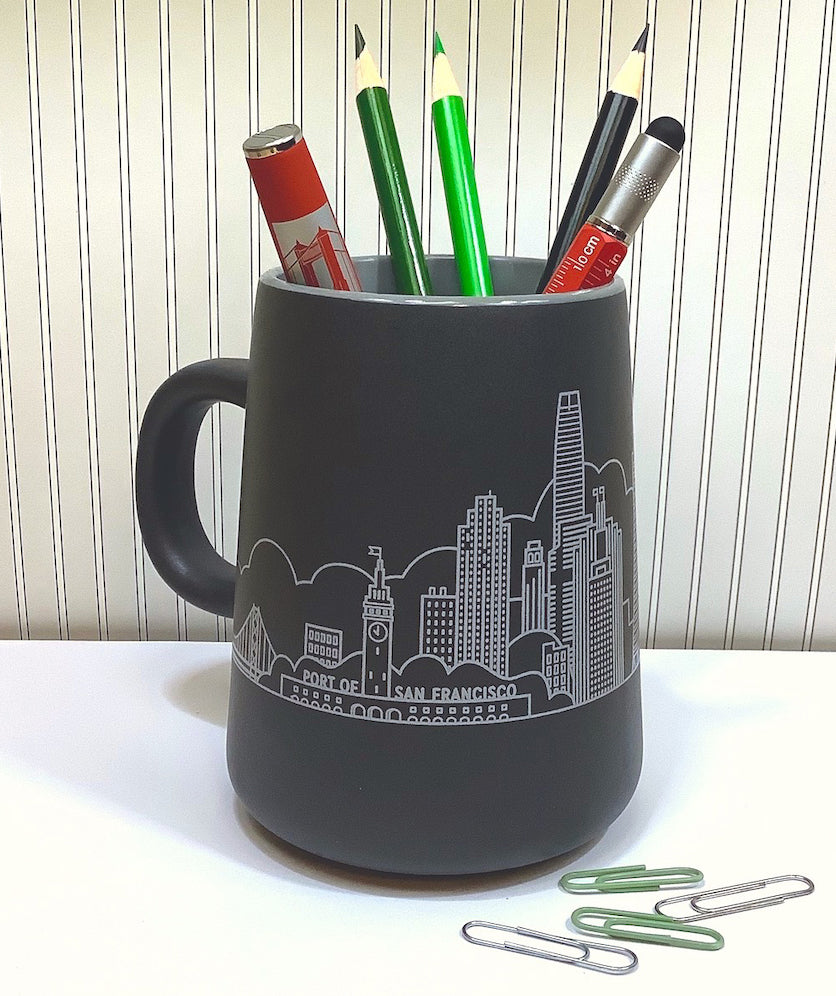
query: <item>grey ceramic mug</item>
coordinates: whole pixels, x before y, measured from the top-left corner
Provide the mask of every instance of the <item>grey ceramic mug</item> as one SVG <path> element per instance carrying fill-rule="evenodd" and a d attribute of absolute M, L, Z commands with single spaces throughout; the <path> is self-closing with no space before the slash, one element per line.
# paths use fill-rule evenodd
<path fill-rule="evenodd" d="M 623 283 L 561 296 L 525 295 L 543 267 L 539 260 L 493 258 L 494 298 L 458 298 L 453 260 L 438 256 L 428 261 L 438 297 L 396 296 L 388 258 L 356 260 L 365 293 L 337 292 L 289 284 L 274 270 L 260 278 L 249 359 L 197 363 L 170 377 L 150 402 L 141 431 L 137 462 L 137 506 L 146 547 L 161 576 L 181 595 L 208 610 L 235 617 L 227 743 L 230 778 L 249 813 L 278 836 L 319 856 L 372 869 L 415 874 L 460 874 L 520 866 L 566 852 L 601 834 L 628 804 L 642 765 L 628 315 Z M 199 521 L 194 493 L 194 449 L 201 418 L 217 399 L 243 405 L 247 397 L 237 564 L 228 564 L 212 549 Z"/>

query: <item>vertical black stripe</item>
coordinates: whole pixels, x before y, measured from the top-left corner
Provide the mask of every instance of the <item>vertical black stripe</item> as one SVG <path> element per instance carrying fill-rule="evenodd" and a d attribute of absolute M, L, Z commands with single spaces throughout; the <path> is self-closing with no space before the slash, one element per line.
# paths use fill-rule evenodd
<path fill-rule="evenodd" d="M 340 228 L 345 239 L 345 225 L 340 223 L 341 196 L 340 173 L 339 111 L 340 99 L 340 0 L 336 0 L 334 7 L 335 15 L 334 38 L 334 62 L 335 66 L 334 87 L 334 108 L 335 122 L 334 145 L 334 163 L 335 173 L 333 197 L 333 207 L 339 228 Z"/>
<path fill-rule="evenodd" d="M 391 61 L 392 47 L 391 43 L 392 39 L 392 0 L 388 0 L 388 17 L 387 60 L 387 82 L 391 87 Z"/>
<path fill-rule="evenodd" d="M 834 433 L 834 424 L 836 401 L 836 364 L 834 370 L 831 388 L 827 433 L 828 444 L 833 440 L 833 444 L 828 446 L 823 463 L 815 544 L 814 571 L 811 578 L 805 622 L 805 638 L 807 649 L 811 649 L 814 637 L 821 591 L 822 561 L 827 548 L 828 530 L 830 519 L 834 477 L 833 469 L 836 464 L 836 433 Z"/>
<path fill-rule="evenodd" d="M 515 172 L 514 181 L 515 201 L 519 200 L 519 173 L 523 83 L 524 63 L 525 28 L 525 0 L 520 0 L 521 5 L 520 16 L 518 85 L 517 94 L 516 129 L 516 137 L 514 171 Z M 512 232 L 511 251 L 512 256 L 516 254 L 517 223 L 518 215 L 518 206 L 515 202 L 514 223 Z"/>
<path fill-rule="evenodd" d="M 680 166 L 676 230 L 674 275 L 671 294 L 670 329 L 668 348 L 668 366 L 665 383 L 663 436 L 660 454 L 657 496 L 657 516 L 661 513 L 661 524 L 657 517 L 651 574 L 650 608 L 653 617 L 652 628 L 648 622 L 648 642 L 654 647 L 658 627 L 661 581 L 664 563 L 664 550 L 667 527 L 668 497 L 673 439 L 673 422 L 675 418 L 678 352 L 682 305 L 682 292 L 687 244 L 687 226 L 690 189 L 690 166 L 692 145 L 687 144 Z M 686 88 L 683 118 L 687 127 L 689 120 L 690 69 L 692 64 L 692 41 L 694 71 L 691 110 L 695 107 L 698 85 L 700 35 L 702 0 L 691 0 L 687 61 L 689 80 Z M 693 13 L 695 1 L 697 5 L 696 37 L 692 38 L 694 22 Z M 657 592 L 654 597 L 654 582 Z"/>
<path fill-rule="evenodd" d="M 291 48 L 292 52 L 291 65 L 291 101 L 294 112 L 297 105 L 297 79 L 296 56 L 297 47 L 296 28 L 296 4 L 297 0 L 293 0 L 291 11 Z M 300 122 L 295 122 L 301 126 Z"/>
<path fill-rule="evenodd" d="M 169 374 L 179 367 L 179 348 L 177 330 L 176 233 L 174 211 L 174 168 L 172 124 L 171 44 L 169 0 L 158 0 L 158 14 L 160 69 L 160 81 L 163 202 L 165 219 L 164 235 L 166 292 L 166 312 Z M 175 605 L 178 639 L 188 639 L 188 618 L 186 605 L 180 595 L 175 595 Z M 165 32 L 167 50 L 163 51 L 163 38 Z"/>
<path fill-rule="evenodd" d="M 560 20 L 561 2 L 557 1 L 555 13 L 555 41 L 554 72 L 552 94 L 552 121 L 550 155 L 549 160 L 550 164 L 547 225 L 544 255 L 548 255 L 551 242 L 551 222 L 554 200 L 554 194 L 555 158 L 557 142 L 557 101 L 560 29 Z"/>
<path fill-rule="evenodd" d="M 78 38 L 74 30 L 73 0 L 70 0 L 69 33 L 72 85 L 74 157 L 76 191 L 79 286 L 83 342 L 82 355 L 85 384 L 85 403 L 87 423 L 87 458 L 90 483 L 90 519 L 92 539 L 94 548 L 93 567 L 96 597 L 97 631 L 99 640 L 108 636 L 105 564 L 103 534 L 100 511 L 102 506 L 101 479 L 99 471 L 98 406 L 95 370 L 95 326 L 93 310 L 87 177 L 86 133 L 84 113 L 84 84 L 83 47 L 80 6 L 75 7 L 78 24 Z M 76 78 L 78 82 L 78 100 L 76 96 Z M 76 45 L 78 49 L 78 60 L 76 63 Z"/>
<path fill-rule="evenodd" d="M 701 452 L 702 456 L 698 492 L 697 525 L 695 531 L 688 608 L 686 619 L 686 643 L 693 648 L 696 636 L 702 580 L 702 568 L 705 546 L 717 405 L 717 389 L 723 330 L 725 293 L 729 261 L 729 247 L 731 228 L 731 206 L 734 188 L 734 172 L 740 111 L 740 95 L 743 71 L 743 51 L 745 43 L 746 0 L 736 0 L 733 29 L 725 142 L 726 155 L 724 159 L 721 189 L 720 225 L 718 231 L 711 325 L 712 333 L 709 356 Z M 740 35 L 738 40 L 736 29 L 740 9 Z M 723 238 L 723 217 L 727 220 Z M 733 94 L 736 102 L 732 108 Z"/>
<path fill-rule="evenodd" d="M 25 573 L 22 555 L 22 538 L 20 534 L 20 494 L 17 470 L 17 454 L 15 430 L 14 407 L 9 332 L 7 286 L 3 228 L 2 191 L 0 187 L 0 277 L 2 281 L 3 299 L 2 334 L 5 349 L 0 352 L 0 410 L 5 413 L 7 396 L 9 415 L 3 426 L 4 451 L 10 512 L 10 536 L 12 548 L 16 606 L 18 619 L 18 631 L 21 639 L 29 639 L 29 627 L 25 583 Z M 3 351 L 6 355 L 9 371 L 7 380 L 3 360 Z M 14 490 L 11 484 L 14 475 Z"/>
<path fill-rule="evenodd" d="M 779 514 L 776 524 L 770 591 L 764 630 L 764 646 L 772 650 L 783 570 L 793 472 L 793 461 L 798 430 L 800 399 L 810 295 L 812 259 L 814 255 L 818 201 L 820 189 L 829 89 L 829 75 L 833 36 L 833 21 L 831 20 L 830 37 L 826 46 L 827 3 L 823 6 L 822 33 L 810 160 L 801 267 L 796 316 L 795 342 L 790 387 L 789 408 L 784 443 L 784 456 L 781 473 Z M 821 138 L 817 162 L 815 156 L 817 136 Z M 821 108 L 821 122 L 819 127 L 819 112 Z"/>
<path fill-rule="evenodd" d="M 603 66 L 604 58 L 605 16 L 606 0 L 601 0 L 601 11 L 599 39 L 598 74 L 596 89 L 599 104 L 602 96 L 602 86 L 604 86 L 604 70 Z"/>
<path fill-rule="evenodd" d="M 220 354 L 218 275 L 217 157 L 216 100 L 214 34 L 214 0 L 203 0 L 204 110 L 204 140 L 206 195 L 207 302 L 208 308 L 208 346 L 210 358 Z M 222 429 L 220 405 L 213 405 L 209 414 L 211 466 L 211 516 L 213 545 L 223 551 L 223 532 L 221 443 Z M 224 620 L 216 615 L 214 623 L 217 640 L 221 639 Z"/>
<path fill-rule="evenodd" d="M 388 0 L 386 44 L 386 82 L 391 91 L 392 38 L 393 31 L 392 16 L 392 0 Z M 379 236 L 381 248 L 381 252 L 388 251 L 388 244 L 385 233 L 382 216 L 379 218 Z M 383 4 L 383 0 L 381 0 L 381 8 Z"/>
<path fill-rule="evenodd" d="M 49 404 L 51 387 L 54 382 L 51 354 L 51 324 L 45 207 L 43 203 L 44 180 L 42 139 L 39 126 L 41 118 L 39 80 L 39 65 L 36 3 L 32 0 L 31 30 L 28 2 L 25 7 L 30 145 L 33 168 L 33 207 L 36 230 L 35 248 L 38 279 L 38 310 L 40 329 L 41 366 L 43 389 L 45 439 L 51 524 L 56 613 L 60 638 L 65 638 L 70 630 L 66 610 L 66 588 L 63 573 L 63 542 L 57 460 L 57 444 L 53 450 L 56 415 L 54 403 L 50 419 Z M 36 120 L 38 124 L 37 148 L 36 143 Z"/>
<path fill-rule="evenodd" d="M 508 150 L 506 165 L 506 194 L 505 255 L 513 255 L 513 236 L 515 225 L 517 192 L 516 179 L 518 168 L 519 118 L 517 117 L 516 128 L 517 148 L 514 147 L 514 104 L 516 95 L 517 113 L 519 113 L 519 94 L 515 92 L 515 82 L 517 66 L 516 34 L 517 0 L 513 0 L 511 19 L 511 53 L 509 101 Z M 512 158 L 514 162 L 514 173 L 515 181 L 512 188 Z M 522 5 L 521 12 L 524 15 L 524 0 L 519 0 Z M 520 62 L 522 57 L 521 50 L 519 56 Z M 520 40 L 520 50 L 523 44 Z"/>
<path fill-rule="evenodd" d="M 427 246 L 430 247 L 432 236 L 432 226 L 433 214 L 432 210 L 433 200 L 433 165 L 435 153 L 435 146 L 430 135 L 428 154 L 428 176 L 427 195 L 428 199 L 427 220 Z M 433 40 L 436 32 L 436 18 L 437 12 L 435 0 L 432 0 L 432 4 L 431 23 L 432 27 L 431 34 Z M 430 58 L 432 63 L 434 49 L 431 43 L 430 50 Z"/>
<path fill-rule="evenodd" d="M 639 319 L 639 312 L 641 301 L 641 284 L 643 253 L 643 228 L 640 226 L 632 246 L 632 261 L 630 277 L 630 311 L 632 318 L 633 333 L 632 352 L 632 364 L 633 386 L 636 379 L 636 361 L 640 326 Z M 649 122 L 652 105 L 653 91 L 653 76 L 655 59 L 656 25 L 658 9 L 658 0 L 654 0 L 654 9 L 652 21 L 650 17 L 650 0 L 646 2 L 646 23 L 650 23 L 649 41 L 641 92 L 639 99 L 639 127 L 642 131 Z"/>
<path fill-rule="evenodd" d="M 784 36 L 784 57 L 780 72 L 780 88 L 779 83 L 779 63 L 782 44 L 781 26 L 783 21 L 784 4 L 782 0 L 780 7 L 769 137 L 769 148 L 762 228 L 756 295 L 756 305 L 745 424 L 747 428 L 738 494 L 738 520 L 736 525 L 732 580 L 728 605 L 724 647 L 733 646 L 738 608 L 748 511 L 749 491 L 751 482 L 757 403 L 763 343 L 763 331 L 771 251 L 777 180 L 777 168 L 780 152 L 782 113 L 787 60 L 786 55 L 788 40 L 791 0 L 787 0 L 786 30 Z M 771 172 L 772 206 L 768 209 Z M 749 467 L 745 467 L 747 448 L 749 452 Z M 776 137 L 774 155 L 772 151 L 773 133 Z M 761 317 L 757 308 L 762 301 Z M 751 423 L 751 434 L 747 431 Z M 775 110 L 777 104 L 777 125 Z"/>
<path fill-rule="evenodd" d="M 127 113 L 123 115 L 122 100 L 128 107 L 125 92 L 127 85 L 126 69 L 127 65 L 124 26 L 124 0 L 121 6 L 123 30 L 119 27 L 119 0 L 114 0 L 113 9 L 114 56 L 116 111 L 120 166 L 119 173 L 120 237 L 122 260 L 122 295 L 125 349 L 126 419 L 129 441 L 129 472 L 132 497 L 135 493 L 134 459 L 136 448 L 136 409 L 135 402 L 136 380 L 131 381 L 131 370 L 136 370 L 137 356 L 135 337 L 135 321 L 129 303 L 134 281 L 131 251 L 128 247 L 131 231 L 130 208 L 130 181 L 128 172 L 127 182 L 122 168 L 123 158 L 129 171 L 129 159 L 127 153 Z M 143 561 L 141 550 L 137 545 L 137 523 L 134 503 L 132 511 L 136 633 L 138 640 L 143 638 L 140 580 L 141 565 Z M 124 88 L 122 82 L 122 73 L 126 73 Z M 128 203 L 126 225 L 126 199 Z"/>
<path fill-rule="evenodd" d="M 427 134 L 431 119 L 431 102 L 429 107 L 425 107 L 422 117 L 421 166 L 421 183 L 420 187 L 421 197 L 421 235 L 424 247 L 427 252 L 431 251 L 429 236 L 428 213 L 428 197 L 426 187 L 426 176 Z M 424 23 L 422 36 L 424 47 L 422 90 L 422 101 L 427 93 L 428 75 L 428 67 L 433 65 L 433 55 L 432 48 L 427 52 L 426 43 L 427 26 L 429 17 L 428 6 L 429 0 L 424 0 Z"/>
<path fill-rule="evenodd" d="M 563 142 L 563 132 L 565 100 L 566 63 L 568 28 L 568 12 L 569 0 L 561 0 L 557 5 L 555 31 L 555 67 L 553 89 L 553 101 L 551 158 L 551 168 L 549 182 L 549 201 L 547 235 L 544 256 L 549 255 L 552 239 L 552 219 L 559 205 Z M 557 108 L 558 72 L 561 61 L 560 53 L 561 31 L 561 9 L 565 12 L 563 23 L 563 49 L 560 111 L 559 116 Z"/>
<path fill-rule="evenodd" d="M 480 44 L 481 26 L 480 22 L 481 6 L 481 0 L 477 0 L 476 13 L 476 21 L 474 61 L 474 83 L 472 117 L 473 136 L 472 149 L 474 164 L 476 163 L 478 135 L 478 92 L 479 78 Z"/>
<path fill-rule="evenodd" d="M 299 125 L 304 135 L 304 88 L 303 84 L 304 76 L 304 0 L 299 0 L 299 76 L 300 82 L 299 105 Z"/>
<path fill-rule="evenodd" d="M 614 0 L 609 0 L 609 9 L 608 32 L 605 63 L 603 75 L 602 86 L 599 92 L 602 101 L 605 93 L 608 90 L 611 71 L 612 41 L 613 37 L 613 8 Z"/>
<path fill-rule="evenodd" d="M 390 83 L 389 79 L 388 66 L 384 59 L 384 34 L 386 30 L 386 26 L 384 20 L 385 0 L 380 0 L 379 7 L 379 27 L 378 62 L 381 76 L 385 76 L 384 81 L 390 91 Z M 378 210 L 377 217 L 377 255 L 383 254 L 384 237 L 384 233 L 381 213 Z"/>
<path fill-rule="evenodd" d="M 247 7 L 248 14 L 247 47 L 248 64 L 247 75 L 248 115 L 248 134 L 254 134 L 261 128 L 259 110 L 259 0 L 248 0 Z M 260 208 L 255 189 L 251 181 L 248 181 L 249 200 L 248 205 L 250 240 L 250 298 L 249 315 L 253 314 L 257 285 L 261 270 L 260 239 L 261 225 Z M 295 104 L 295 74 L 293 70 L 293 38 L 294 24 L 293 13 L 291 9 L 291 107 Z"/>
<path fill-rule="evenodd" d="M 341 77 L 342 97 L 342 171 L 337 176 L 341 178 L 342 188 L 343 220 L 346 227 L 348 219 L 347 208 L 347 141 L 348 119 L 348 7 L 347 0 L 343 0 L 343 36 L 338 41 L 341 52 L 341 58 L 339 64 L 342 68 Z"/>

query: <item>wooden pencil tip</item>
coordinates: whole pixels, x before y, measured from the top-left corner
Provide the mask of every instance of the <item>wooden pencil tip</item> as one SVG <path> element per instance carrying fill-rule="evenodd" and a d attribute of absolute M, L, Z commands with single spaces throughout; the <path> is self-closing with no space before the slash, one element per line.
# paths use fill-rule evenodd
<path fill-rule="evenodd" d="M 355 35 L 355 56 L 359 58 L 360 54 L 365 46 L 365 40 L 356 22 L 354 27 Z"/>
<path fill-rule="evenodd" d="M 434 55 L 443 54 L 444 52 L 444 48 L 438 33 L 436 31 L 434 41 Z"/>
<path fill-rule="evenodd" d="M 646 52 L 647 41 L 649 32 L 649 22 L 639 37 L 633 48 L 633 51 L 644 53 Z"/>

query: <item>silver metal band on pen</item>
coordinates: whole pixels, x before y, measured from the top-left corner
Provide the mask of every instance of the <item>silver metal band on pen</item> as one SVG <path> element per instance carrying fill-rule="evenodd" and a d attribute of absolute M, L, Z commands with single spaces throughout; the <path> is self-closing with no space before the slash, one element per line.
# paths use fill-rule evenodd
<path fill-rule="evenodd" d="M 665 181 L 674 169 L 680 158 L 679 152 L 650 135 L 642 133 L 637 138 L 616 172 L 596 208 L 594 217 L 590 219 L 590 223 L 629 244 L 659 193 Z"/>

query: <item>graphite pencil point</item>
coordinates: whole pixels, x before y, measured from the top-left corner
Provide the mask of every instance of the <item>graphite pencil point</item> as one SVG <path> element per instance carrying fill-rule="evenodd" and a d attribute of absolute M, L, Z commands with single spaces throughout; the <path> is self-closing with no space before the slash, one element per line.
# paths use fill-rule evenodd
<path fill-rule="evenodd" d="M 365 46 L 365 41 L 358 25 L 355 23 L 354 33 L 355 31 L 355 56 L 359 57 L 361 52 Z"/>
<path fill-rule="evenodd" d="M 649 22 L 639 37 L 633 48 L 633 51 L 646 52 L 647 41 L 649 30 Z"/>

